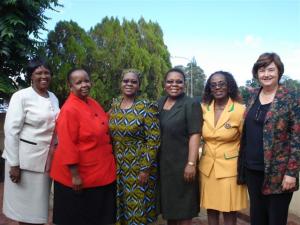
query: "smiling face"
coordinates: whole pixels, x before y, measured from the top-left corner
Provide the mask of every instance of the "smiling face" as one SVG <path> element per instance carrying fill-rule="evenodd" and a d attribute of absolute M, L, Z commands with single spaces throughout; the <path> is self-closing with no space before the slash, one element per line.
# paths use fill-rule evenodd
<path fill-rule="evenodd" d="M 69 83 L 71 91 L 74 94 L 78 97 L 84 100 L 88 97 L 90 91 L 91 85 L 90 77 L 89 76 L 85 70 L 74 70 L 70 76 L 70 81 Z"/>
<path fill-rule="evenodd" d="M 257 74 L 258 80 L 262 87 L 275 87 L 278 85 L 279 77 L 279 72 L 277 67 L 273 61 L 272 63 L 265 67 L 260 67 L 257 72 Z"/>
<path fill-rule="evenodd" d="M 217 73 L 212 76 L 209 85 L 211 90 L 211 94 L 212 94 L 214 99 L 217 100 L 222 100 L 228 97 L 228 88 L 225 76 Z"/>
<path fill-rule="evenodd" d="M 37 67 L 32 73 L 31 77 L 32 87 L 36 90 L 40 92 L 44 92 L 48 90 L 50 83 L 51 79 L 51 75 L 50 71 L 43 66 L 39 66 L 41 67 Z"/>
<path fill-rule="evenodd" d="M 123 78 L 121 84 L 121 90 L 122 94 L 126 96 L 131 97 L 136 95 L 140 87 L 138 76 L 138 75 L 132 72 L 129 72 L 125 74 L 124 73 Z"/>
<path fill-rule="evenodd" d="M 165 81 L 165 90 L 169 96 L 175 98 L 181 95 L 184 91 L 185 84 L 183 75 L 181 73 L 174 71 L 173 71 L 169 73 L 168 74 Z"/>

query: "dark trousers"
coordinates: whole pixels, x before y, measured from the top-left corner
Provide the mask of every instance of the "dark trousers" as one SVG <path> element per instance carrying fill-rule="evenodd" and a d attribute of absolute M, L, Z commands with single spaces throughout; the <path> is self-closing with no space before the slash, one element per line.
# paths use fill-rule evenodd
<path fill-rule="evenodd" d="M 116 183 L 114 183 L 99 187 L 87 188 L 79 192 L 75 192 L 72 188 L 65 186 L 57 182 L 54 182 L 54 195 L 53 218 L 53 223 L 57 225 L 104 225 L 111 224 L 115 223 L 116 213 L 116 201 L 115 197 L 116 189 Z"/>
<path fill-rule="evenodd" d="M 264 171 L 258 171 L 254 170 L 246 169 L 246 183 L 247 183 L 250 200 L 250 217 L 251 225 L 287 225 L 288 210 L 290 202 L 292 198 L 293 193 L 274 194 L 268 195 L 264 195 L 261 193 L 264 177 Z"/>

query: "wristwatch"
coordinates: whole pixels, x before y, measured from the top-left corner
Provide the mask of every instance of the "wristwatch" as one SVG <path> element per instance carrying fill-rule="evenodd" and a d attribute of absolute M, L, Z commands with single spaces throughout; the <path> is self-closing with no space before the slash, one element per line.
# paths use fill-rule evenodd
<path fill-rule="evenodd" d="M 187 163 L 187 164 L 191 166 L 195 166 L 195 163 L 190 161 Z"/>

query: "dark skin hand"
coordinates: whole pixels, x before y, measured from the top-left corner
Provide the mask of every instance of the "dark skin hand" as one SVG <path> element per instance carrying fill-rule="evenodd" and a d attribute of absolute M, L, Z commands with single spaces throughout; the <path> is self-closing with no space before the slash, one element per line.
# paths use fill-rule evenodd
<path fill-rule="evenodd" d="M 184 171 L 184 180 L 189 183 L 189 182 L 193 182 L 195 180 L 196 172 L 196 166 L 194 165 L 189 165 L 187 164 Z"/>
<path fill-rule="evenodd" d="M 9 173 L 11 181 L 14 183 L 18 183 L 20 181 L 21 177 L 21 171 L 19 167 L 20 166 L 12 166 L 10 169 Z"/>
<path fill-rule="evenodd" d="M 189 139 L 189 149 L 188 162 L 191 162 L 195 165 L 190 165 L 187 163 L 185 167 L 183 177 L 184 175 L 184 180 L 189 183 L 194 181 L 195 180 L 196 172 L 196 162 L 198 157 L 198 153 L 200 142 L 200 134 L 198 133 L 194 133 L 196 134 L 192 134 Z"/>
<path fill-rule="evenodd" d="M 149 172 L 143 171 L 144 172 L 140 172 L 139 175 L 139 184 L 142 185 L 146 184 L 148 182 L 149 176 Z"/>
<path fill-rule="evenodd" d="M 69 168 L 72 176 L 72 180 L 73 190 L 78 192 L 82 190 L 82 187 L 83 183 L 78 171 L 77 166 L 78 165 L 69 165 Z"/>
<path fill-rule="evenodd" d="M 73 176 L 72 177 L 73 190 L 75 191 L 81 191 L 82 187 L 82 180 L 80 176 L 78 175 L 75 175 Z"/>

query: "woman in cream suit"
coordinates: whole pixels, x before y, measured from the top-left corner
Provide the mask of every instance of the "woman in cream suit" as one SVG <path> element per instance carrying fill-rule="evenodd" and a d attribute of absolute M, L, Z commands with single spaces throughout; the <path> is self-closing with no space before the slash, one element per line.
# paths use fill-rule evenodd
<path fill-rule="evenodd" d="M 202 107 L 203 113 L 203 125 L 202 132 L 204 143 L 202 155 L 199 166 L 201 179 L 201 186 L 200 190 L 201 196 L 201 207 L 206 208 L 207 212 L 209 225 L 219 225 L 219 213 L 223 212 L 224 222 L 225 225 L 232 225 L 236 224 L 236 211 L 247 207 L 247 195 L 245 186 L 237 185 L 237 159 L 238 155 L 244 110 L 244 106 L 240 103 L 241 101 L 237 85 L 232 75 L 227 72 L 219 71 L 212 74 L 209 78 L 206 84 Z"/>
<path fill-rule="evenodd" d="M 49 152 L 52 140 L 56 117 L 59 111 L 58 101 L 55 95 L 47 90 L 51 80 L 51 73 L 49 68 L 45 62 L 38 60 L 34 60 L 29 63 L 27 70 L 27 74 L 31 81 L 31 87 L 18 91 L 12 96 L 6 116 L 4 127 L 5 139 L 4 143 L 5 145 L 3 156 L 5 159 L 5 177 L 3 207 L 3 213 L 8 217 L 19 222 L 20 225 L 31 224 L 43 224 L 48 222 L 48 207 L 50 187 L 50 179 L 47 172 L 50 162 Z"/>

